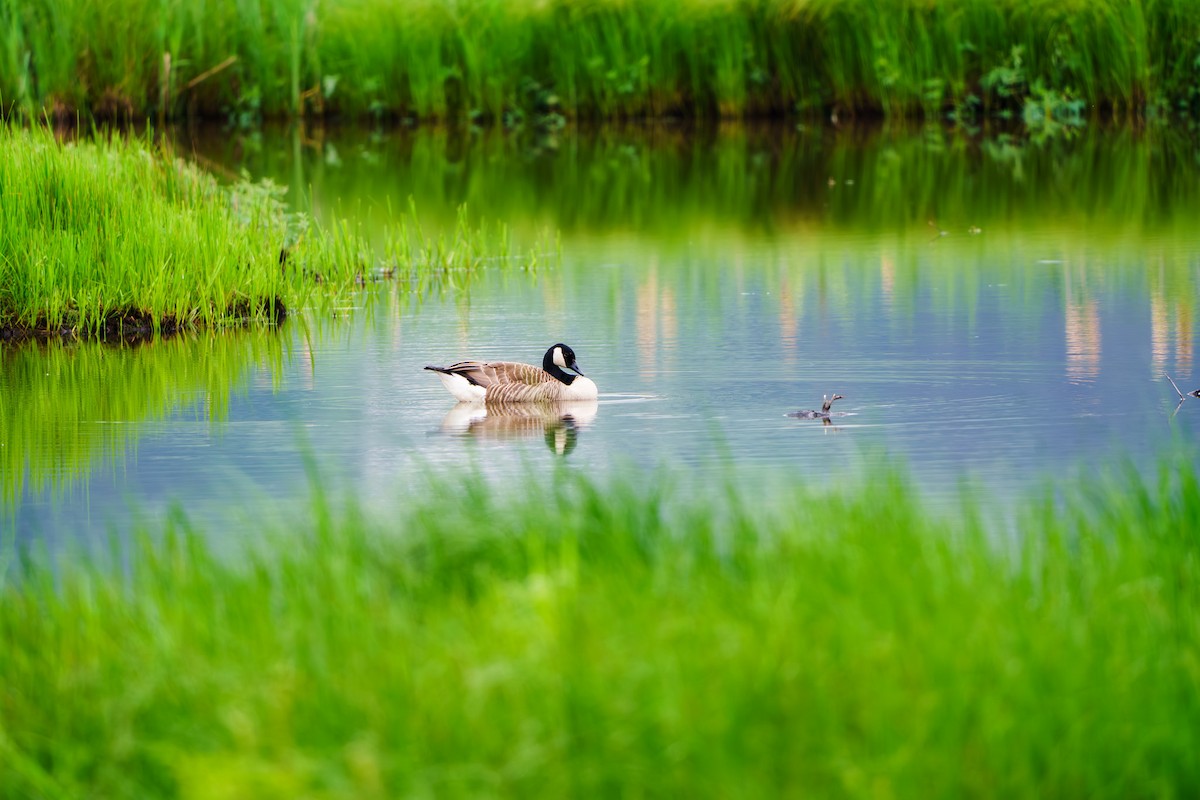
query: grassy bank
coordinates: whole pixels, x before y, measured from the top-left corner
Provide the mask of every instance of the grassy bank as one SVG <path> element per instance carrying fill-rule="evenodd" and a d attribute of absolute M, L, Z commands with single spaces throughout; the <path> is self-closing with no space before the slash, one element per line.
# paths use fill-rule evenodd
<path fill-rule="evenodd" d="M 1067 499 L 1031 504 L 1015 537 L 991 535 L 970 507 L 939 521 L 922 510 L 904 480 L 878 473 L 869 485 L 825 497 L 791 485 L 765 505 L 730 494 L 691 495 L 664 474 L 598 482 L 565 472 L 530 481 L 539 491 L 510 497 L 478 481 L 436 482 L 381 522 L 352 502 L 336 513 L 318 491 L 303 532 L 256 534 L 248 559 L 219 559 L 179 514 L 123 567 L 21 565 L 0 590 L 0 795 L 40 797 L 225 797 L 576 796 L 1187 797 L 1200 780 L 1195 753 L 1200 744 L 1200 486 L 1186 459 L 1144 485 L 1138 477 L 1064 492 Z"/>
<path fill-rule="evenodd" d="M 245 322 L 275 322 L 319 295 L 345 290 L 379 277 L 419 280 L 422 286 L 451 274 L 461 277 L 488 263 L 510 264 L 510 245 L 505 228 L 469 227 L 464 214 L 449 233 L 428 234 L 412 223 L 411 211 L 392 215 L 380 247 L 370 248 L 352 226 L 334 218 L 318 229 L 303 215 L 289 212 L 281 201 L 282 190 L 269 182 L 220 185 L 214 178 L 145 140 L 118 137 L 86 143 L 59 143 L 47 130 L 0 127 L 0 337 L 38 334 L 126 336 Z M 524 266 L 537 259 L 533 252 L 520 260 Z"/>
<path fill-rule="evenodd" d="M 249 122 L 262 116 L 339 115 L 426 119 L 479 119 L 515 124 L 559 119 L 679 115 L 698 118 L 818 112 L 977 117 L 1003 111 L 1041 127 L 1050 115 L 1060 122 L 1108 110 L 1124 116 L 1160 106 L 1194 110 L 1200 82 L 1200 7 L 1186 0 L 1094 0 L 1066 3 L 1049 0 L 764 0 L 736 3 L 707 0 L 601 0 L 593 3 L 474 0 L 451 4 L 430 0 L 335 0 L 254 0 L 238 3 L 145 2 L 141 0 L 2 0 L 0 9 L 0 98 L 30 116 L 43 108 L 58 114 L 214 116 Z"/>

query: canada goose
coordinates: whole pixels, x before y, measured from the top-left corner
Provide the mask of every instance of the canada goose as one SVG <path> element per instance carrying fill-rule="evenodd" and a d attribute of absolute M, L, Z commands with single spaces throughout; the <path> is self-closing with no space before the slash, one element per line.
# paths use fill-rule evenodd
<path fill-rule="evenodd" d="M 823 403 L 821 411 L 813 410 L 806 410 L 791 412 L 786 415 L 790 417 L 806 419 L 829 419 L 833 402 L 840 399 L 844 399 L 843 395 L 835 394 L 830 397 L 823 395 Z"/>
<path fill-rule="evenodd" d="M 558 342 L 546 351 L 541 367 L 515 362 L 497 362 L 463 361 L 444 367 L 429 365 L 424 369 L 436 372 L 447 390 L 459 401 L 497 403 L 566 401 L 579 400 L 595 400 L 598 396 L 597 384 L 584 376 L 570 347 Z"/>

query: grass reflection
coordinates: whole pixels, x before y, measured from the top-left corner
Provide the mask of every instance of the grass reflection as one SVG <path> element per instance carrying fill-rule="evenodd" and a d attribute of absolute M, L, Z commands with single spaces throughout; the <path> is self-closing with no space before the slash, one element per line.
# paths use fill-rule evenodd
<path fill-rule="evenodd" d="M 423 218 L 451 226 L 462 204 L 493 219 L 503 219 L 515 229 L 553 227 L 569 241 L 598 235 L 632 234 L 664 246 L 689 241 L 707 233 L 755 237 L 808 234 L 815 229 L 859 232 L 910 231 L 927 239 L 939 229 L 963 237 L 971 231 L 1053 231 L 1083 242 L 1191 232 L 1200 202 L 1194 146 L 1188 137 L 1164 131 L 1122 128 L 1090 132 L 1073 139 L 1039 142 L 998 134 L 975 137 L 937 127 L 922 131 L 909 128 L 792 129 L 781 126 L 724 125 L 711 127 L 606 127 L 530 139 L 483 131 L 475 136 L 433 128 L 410 131 L 330 130 L 327 136 L 302 139 L 300 131 L 269 130 L 251 137 L 199 136 L 189 144 L 205 161 L 291 185 L 290 203 L 322 218 L 353 202 L 360 210 L 365 232 L 385 227 L 390 205 L 416 196 Z"/>
<path fill-rule="evenodd" d="M 272 330 L 249 330 L 234 333 L 185 335 L 145 341 L 133 346 L 116 346 L 95 342 L 66 342 L 58 340 L 0 347 L 0 495 L 6 505 L 18 502 L 22 494 L 64 490 L 103 463 L 116 463 L 132 449 L 146 426 L 177 413 L 188 413 L 217 424 L 227 416 L 231 396 L 245 387 L 248 376 L 257 369 L 278 381 L 291 341 Z"/>

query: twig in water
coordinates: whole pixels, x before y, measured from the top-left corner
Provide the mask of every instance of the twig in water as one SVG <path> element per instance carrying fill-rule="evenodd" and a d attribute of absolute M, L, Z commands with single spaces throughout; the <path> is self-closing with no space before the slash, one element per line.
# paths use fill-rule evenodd
<path fill-rule="evenodd" d="M 1179 397 L 1179 402 L 1172 413 L 1172 417 L 1179 411 L 1188 396 L 1200 399 L 1200 389 L 1195 390 L 1185 393 L 1181 391 L 1173 379 L 1168 374 L 1164 373 L 1164 377 L 1169 381 Z"/>
<path fill-rule="evenodd" d="M 1171 384 L 1177 393 L 1179 397 L 1181 402 L 1185 399 L 1185 397 L 1171 377 L 1170 378 L 1169 374 L 1164 373 L 1164 375 Z"/>
<path fill-rule="evenodd" d="M 1172 378 L 1168 374 L 1164 373 L 1164 375 L 1174 388 L 1181 400 L 1188 396 L 1195 398 L 1200 399 L 1200 389 L 1194 390 L 1186 393 L 1182 392 Z"/>

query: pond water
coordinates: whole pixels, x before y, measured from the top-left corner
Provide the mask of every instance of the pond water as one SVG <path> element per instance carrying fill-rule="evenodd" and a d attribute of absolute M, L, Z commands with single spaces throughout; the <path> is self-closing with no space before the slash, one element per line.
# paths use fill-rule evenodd
<path fill-rule="evenodd" d="M 823 487 L 853 481 L 878 462 L 901 463 L 935 507 L 970 484 L 1000 513 L 1050 480 L 1129 464 L 1147 474 L 1176 450 L 1196 465 L 1200 399 L 1178 405 L 1167 372 L 1186 390 L 1200 387 L 1195 326 L 1200 259 L 1200 166 L 1191 143 L 1125 131 L 1094 131 L 1069 141 L 1037 143 L 927 131 L 808 131 L 736 127 L 703 131 L 607 130 L 540 138 L 442 132 L 298 131 L 179 136 L 179 147 L 219 174 L 268 177 L 289 187 L 290 202 L 322 219 L 353 217 L 369 235 L 412 197 L 428 231 L 451 226 L 462 202 L 473 216 L 507 222 L 520 240 L 548 228 L 561 231 L 561 261 L 548 254 L 533 273 L 496 263 L 455 294 L 380 282 L 336 314 L 311 309 L 277 330 L 205 334 L 121 348 L 96 343 L 0 345 L 0 456 L 5 526 L 52 549 L 163 516 L 175 502 L 206 527 L 248 534 L 269 514 L 303 513 L 314 467 L 324 485 L 385 505 L 421 488 L 424 475 L 479 470 L 498 480 L 529 482 L 560 463 L 601 474 L 634 466 L 675 466 L 698 487 L 729 476 L 767 493 L 791 478 Z M 558 340 L 570 344 L 602 393 L 596 404 L 513 417 L 459 408 L 425 366 L 470 358 L 537 361 Z M 785 416 L 841 393 L 830 424 Z"/>

